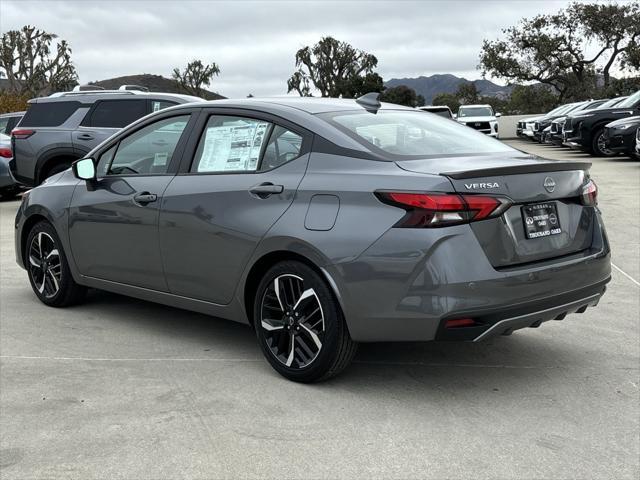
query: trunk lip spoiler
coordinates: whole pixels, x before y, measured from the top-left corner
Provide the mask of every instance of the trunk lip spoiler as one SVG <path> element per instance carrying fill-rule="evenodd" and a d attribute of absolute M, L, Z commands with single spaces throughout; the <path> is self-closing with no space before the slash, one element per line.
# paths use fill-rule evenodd
<path fill-rule="evenodd" d="M 485 177 L 492 176 L 513 175 L 533 173 L 538 173 L 579 170 L 587 171 L 592 167 L 592 162 L 583 162 L 564 161 L 560 162 L 538 163 L 519 165 L 513 165 L 475 169 L 462 171 L 442 172 L 439 174 L 454 179 L 463 179 Z"/>

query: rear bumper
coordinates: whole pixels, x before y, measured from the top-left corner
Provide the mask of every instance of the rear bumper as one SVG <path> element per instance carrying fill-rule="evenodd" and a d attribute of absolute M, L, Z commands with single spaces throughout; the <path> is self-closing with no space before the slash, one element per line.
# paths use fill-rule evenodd
<path fill-rule="evenodd" d="M 468 225 L 439 229 L 391 229 L 357 258 L 352 261 L 325 266 L 337 289 L 352 339 L 362 342 L 453 340 L 473 341 L 493 327 L 497 335 L 507 329 L 519 328 L 577 311 L 583 306 L 596 305 L 591 296 L 601 296 L 611 274 L 609 245 L 599 219 L 590 250 L 561 257 L 504 269 L 494 269 Z M 447 319 L 473 318 L 478 324 L 471 327 L 455 328 L 443 333 L 443 325 Z M 505 319 L 513 319 L 503 330 L 492 326 Z M 580 303 L 574 310 L 574 302 Z"/>

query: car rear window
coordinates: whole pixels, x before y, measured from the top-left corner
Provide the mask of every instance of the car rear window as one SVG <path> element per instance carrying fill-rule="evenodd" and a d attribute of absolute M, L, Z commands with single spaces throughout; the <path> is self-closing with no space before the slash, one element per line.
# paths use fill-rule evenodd
<path fill-rule="evenodd" d="M 375 152 L 387 154 L 388 157 L 402 159 L 438 155 L 473 154 L 515 151 L 501 142 L 476 131 L 466 126 L 435 115 L 426 115 L 420 111 L 380 110 L 376 114 L 362 111 L 336 112 L 321 115 L 321 117 Z"/>
<path fill-rule="evenodd" d="M 58 102 L 34 103 L 30 104 L 20 126 L 37 127 L 53 127 L 62 125 L 80 106 L 80 102 L 74 101 Z"/>
<path fill-rule="evenodd" d="M 147 104 L 145 99 L 137 99 L 135 100 L 107 100 L 99 101 L 94 108 L 87 126 L 96 127 L 121 128 L 139 119 L 147 114 Z"/>

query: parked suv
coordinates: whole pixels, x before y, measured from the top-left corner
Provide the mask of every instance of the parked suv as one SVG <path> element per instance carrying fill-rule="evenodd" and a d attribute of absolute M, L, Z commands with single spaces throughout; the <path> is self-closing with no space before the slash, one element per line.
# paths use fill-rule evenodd
<path fill-rule="evenodd" d="M 493 137 L 498 137 L 498 122 L 497 117 L 500 117 L 500 113 L 494 113 L 493 108 L 489 105 L 464 105 L 459 107 L 456 119 L 458 122 L 469 127 Z"/>
<path fill-rule="evenodd" d="M 150 113 L 175 105 L 203 100 L 197 97 L 177 94 L 149 92 L 122 88 L 118 90 L 78 90 L 70 92 L 57 93 L 50 96 L 30 100 L 28 110 L 16 128 L 12 131 L 12 148 L 14 157 L 11 163 L 11 170 L 16 180 L 28 186 L 34 186 L 41 183 L 47 178 L 70 167 L 73 161 L 82 157 L 103 141 L 127 125 Z"/>
<path fill-rule="evenodd" d="M 579 148 L 597 156 L 610 156 L 618 154 L 607 148 L 604 132 L 606 124 L 624 118 L 640 115 L 640 91 L 637 92 L 618 104 L 614 107 L 581 112 L 574 115 L 570 114 L 567 118 L 564 132 L 566 139 L 565 145 L 575 148 Z"/>

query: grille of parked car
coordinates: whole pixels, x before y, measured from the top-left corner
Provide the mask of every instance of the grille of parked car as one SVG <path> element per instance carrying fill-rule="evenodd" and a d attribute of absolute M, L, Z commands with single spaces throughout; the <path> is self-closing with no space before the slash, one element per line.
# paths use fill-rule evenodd
<path fill-rule="evenodd" d="M 534 125 L 534 130 L 537 131 L 538 131 L 540 126 L 539 122 L 535 122 Z"/>
<path fill-rule="evenodd" d="M 490 130 L 490 126 L 489 122 L 468 122 L 466 125 L 477 130 Z"/>

